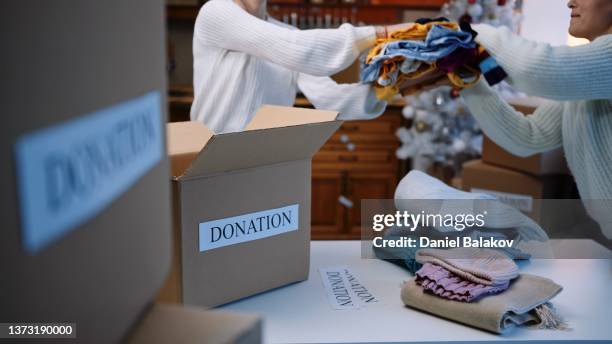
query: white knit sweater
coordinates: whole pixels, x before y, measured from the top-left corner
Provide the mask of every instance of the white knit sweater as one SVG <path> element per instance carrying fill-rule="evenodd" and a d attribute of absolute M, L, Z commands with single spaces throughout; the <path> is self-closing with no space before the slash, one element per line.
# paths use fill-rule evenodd
<path fill-rule="evenodd" d="M 517 89 L 530 95 L 551 99 L 543 104 L 530 116 L 524 116 L 516 111 L 482 80 L 474 87 L 461 91 L 464 99 L 486 134 L 495 142 L 516 155 L 525 156 L 563 146 L 570 169 L 574 176 L 582 199 L 597 200 L 612 200 L 612 35 L 605 35 L 586 45 L 575 47 L 552 47 L 547 44 L 528 41 L 512 33 L 507 28 L 496 28 L 486 25 L 475 25 L 474 29 L 478 32 L 477 41 L 484 46 L 509 75 L 508 81 Z M 612 202 L 591 201 L 587 208 L 592 216 L 602 225 L 602 229 L 608 237 L 612 237 Z"/>
<path fill-rule="evenodd" d="M 300 30 L 272 19 L 264 20 L 250 14 L 230 0 L 211 0 L 202 6 L 195 23 L 193 43 L 194 65 L 194 100 L 191 110 L 191 119 L 203 122 L 216 133 L 240 131 L 244 129 L 256 111 L 264 104 L 293 106 L 298 88 L 316 108 L 340 111 L 339 119 L 367 119 L 376 117 L 384 111 L 386 103 L 376 99 L 374 91 L 369 85 L 357 84 L 336 84 L 329 76 L 346 68 L 356 59 L 361 52 L 375 43 L 376 35 L 374 27 L 355 27 L 346 23 L 337 29 Z"/>

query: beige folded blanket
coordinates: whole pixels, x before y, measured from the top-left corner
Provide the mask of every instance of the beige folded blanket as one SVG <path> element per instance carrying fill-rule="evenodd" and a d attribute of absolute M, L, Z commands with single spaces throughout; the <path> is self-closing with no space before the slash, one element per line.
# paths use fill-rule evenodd
<path fill-rule="evenodd" d="M 543 327 L 564 328 L 563 322 L 548 302 L 562 290 L 561 286 L 546 278 L 528 274 L 522 274 L 513 281 L 507 290 L 499 294 L 484 297 L 474 302 L 468 303 L 449 300 L 424 291 L 422 287 L 418 286 L 413 279 L 405 283 L 401 292 L 401 298 L 405 305 L 445 318 L 486 330 L 497 333 L 502 333 L 509 328 L 520 325 L 537 324 L 543 324 Z"/>

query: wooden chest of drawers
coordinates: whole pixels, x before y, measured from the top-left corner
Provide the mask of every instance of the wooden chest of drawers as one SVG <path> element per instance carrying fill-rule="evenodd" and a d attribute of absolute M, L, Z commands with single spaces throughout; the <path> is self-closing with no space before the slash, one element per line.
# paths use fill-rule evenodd
<path fill-rule="evenodd" d="M 345 122 L 313 158 L 312 187 L 312 208 L 311 213 L 312 239 L 360 239 L 361 199 L 385 199 L 392 198 L 402 167 L 394 152 L 400 145 L 394 133 L 401 124 L 401 107 L 389 107 L 386 113 L 374 120 Z"/>

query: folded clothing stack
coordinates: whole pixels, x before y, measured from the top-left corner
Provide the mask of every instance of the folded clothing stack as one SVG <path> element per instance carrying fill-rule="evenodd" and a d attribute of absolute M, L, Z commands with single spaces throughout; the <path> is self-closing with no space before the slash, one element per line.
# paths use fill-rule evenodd
<path fill-rule="evenodd" d="M 483 296 L 503 291 L 507 289 L 511 280 L 518 277 L 518 266 L 504 254 L 490 249 L 468 248 L 456 248 L 447 250 L 435 249 L 423 249 L 416 252 L 416 260 L 424 266 L 415 273 L 415 280 L 424 290 L 448 299 L 458 301 L 471 302 Z"/>
<path fill-rule="evenodd" d="M 422 287 L 418 285 L 415 279 L 406 282 L 401 291 L 401 299 L 405 305 L 445 318 L 496 333 L 502 333 L 513 327 L 523 325 L 537 325 L 541 328 L 560 329 L 566 329 L 565 323 L 549 302 L 555 296 L 562 290 L 561 286 L 546 278 L 528 274 L 522 274 L 509 285 L 507 290 L 498 294 L 480 298 L 474 302 L 454 302 L 430 293 L 424 292 Z"/>
<path fill-rule="evenodd" d="M 505 255 L 492 249 L 478 248 L 460 247 L 451 249 L 424 249 L 417 251 L 416 260 L 422 264 L 429 263 L 437 265 L 468 281 L 485 285 L 493 285 L 491 286 L 506 284 L 511 280 L 518 277 L 518 266 L 510 259 Z"/>
<path fill-rule="evenodd" d="M 416 259 L 423 265 L 412 281 L 406 282 L 402 288 L 401 297 L 405 305 L 460 322 L 501 334 L 507 329 L 517 325 L 537 324 L 544 328 L 562 329 L 567 326 L 548 301 L 562 290 L 561 286 L 548 279 L 527 274 L 519 275 L 518 266 L 506 256 L 496 250 L 471 248 L 458 248 L 449 250 L 429 249 L 418 250 Z"/>
<path fill-rule="evenodd" d="M 506 77 L 505 73 L 489 55 L 473 41 L 477 33 L 470 28 L 469 23 L 456 24 L 445 18 L 420 19 L 413 25 L 408 28 L 391 32 L 386 38 L 379 39 L 374 47 L 369 51 L 361 70 L 361 81 L 375 84 L 377 97 L 388 101 L 399 92 L 399 88 L 404 81 L 410 79 L 416 79 L 430 73 L 437 72 L 446 73 L 449 79 L 456 87 L 461 88 L 469 86 L 477 82 L 482 72 L 490 85 L 498 83 Z"/>
<path fill-rule="evenodd" d="M 416 272 L 415 282 L 422 287 L 424 291 L 429 291 L 438 296 L 452 300 L 468 302 L 472 302 L 479 298 L 488 294 L 492 294 L 503 291 L 509 287 L 509 281 L 496 285 L 486 285 L 467 280 L 455 275 L 446 269 L 442 267 L 429 263 L 425 263 L 420 270 Z"/>
<path fill-rule="evenodd" d="M 501 333 L 514 326 L 536 324 L 542 328 L 563 329 L 567 326 L 549 302 L 563 288 L 549 279 L 527 274 L 519 274 L 518 266 L 514 263 L 514 259 L 529 259 L 530 255 L 514 247 L 496 249 L 465 247 L 449 249 L 422 248 L 418 247 L 375 247 L 374 251 L 378 257 L 400 265 L 414 273 L 415 278 L 405 283 L 400 296 L 405 305 L 445 318 L 497 333 Z M 461 236 L 474 238 L 481 237 L 506 237 L 517 241 L 547 241 L 547 235 L 539 225 L 514 208 L 505 205 L 490 196 L 465 192 L 451 188 L 438 180 L 418 171 L 412 171 L 399 183 L 395 196 L 395 205 L 398 210 L 430 214 L 472 214 L 487 211 L 491 220 L 485 221 L 486 227 L 457 231 L 442 227 L 417 228 L 414 232 L 404 228 L 390 228 L 385 234 L 386 239 L 409 237 L 450 238 Z"/>

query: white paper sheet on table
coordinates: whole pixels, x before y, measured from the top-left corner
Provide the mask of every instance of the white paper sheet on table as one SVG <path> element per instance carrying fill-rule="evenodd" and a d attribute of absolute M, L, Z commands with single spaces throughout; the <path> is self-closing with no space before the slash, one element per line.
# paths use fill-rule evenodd
<path fill-rule="evenodd" d="M 364 285 L 360 281 L 357 275 L 346 266 L 319 267 L 319 273 L 331 307 L 336 310 L 359 309 L 371 305 L 379 303 L 379 299 Z"/>

